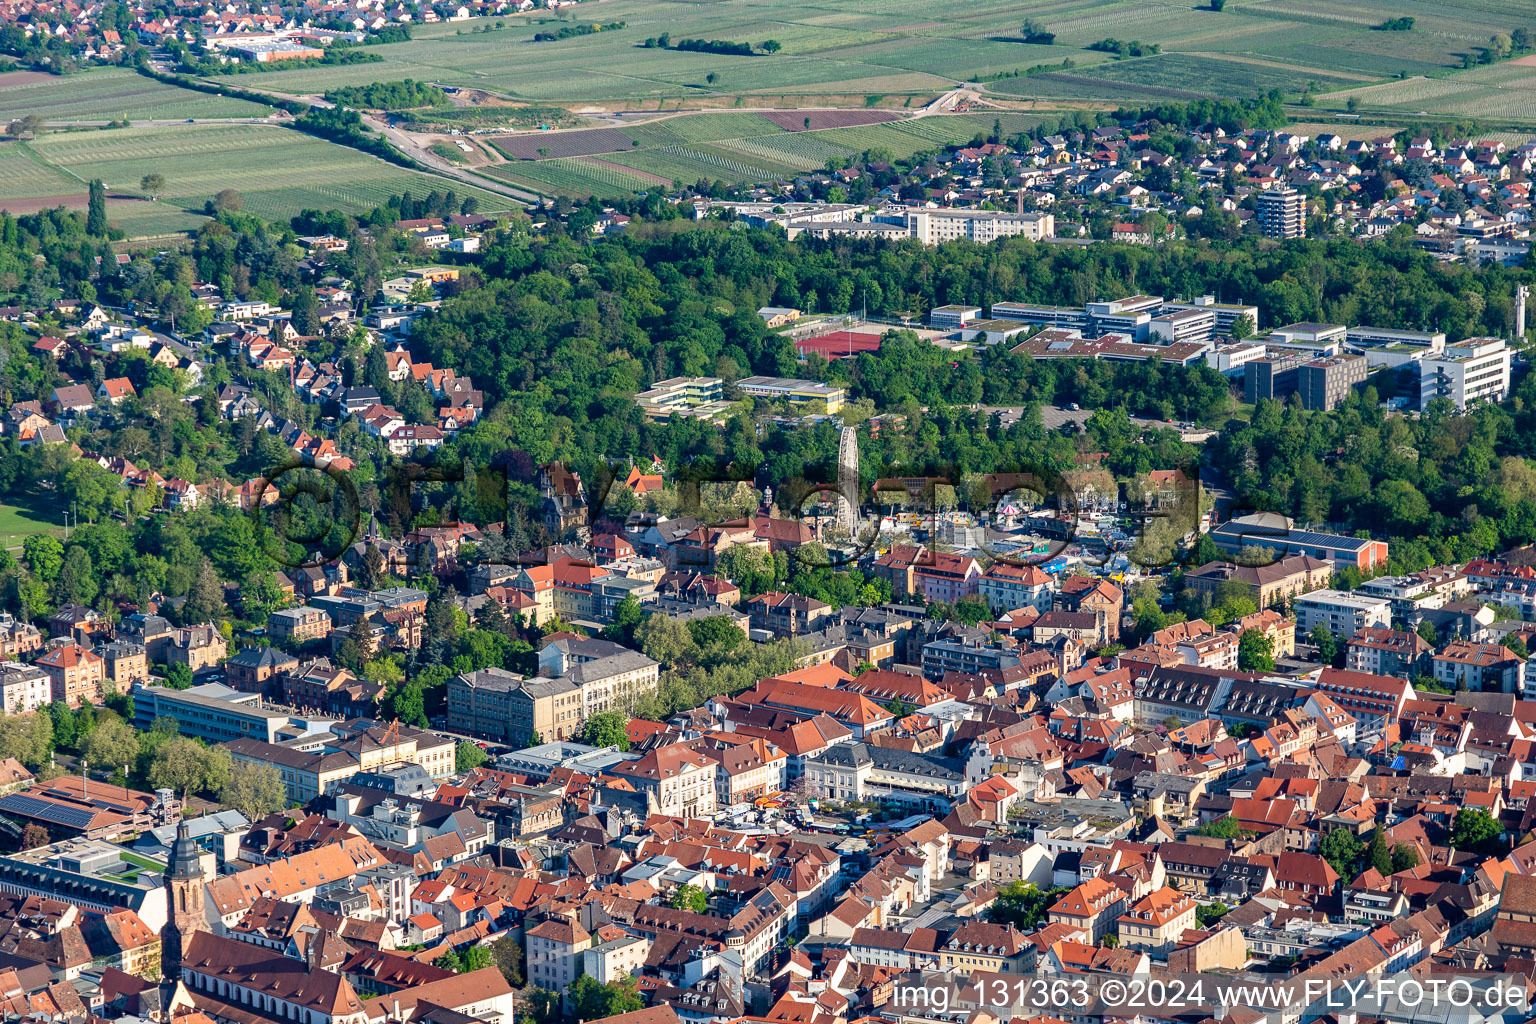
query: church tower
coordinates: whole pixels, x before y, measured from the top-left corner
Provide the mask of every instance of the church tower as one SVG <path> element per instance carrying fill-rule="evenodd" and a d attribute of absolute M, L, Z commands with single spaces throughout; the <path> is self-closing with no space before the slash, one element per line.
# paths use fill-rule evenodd
<path fill-rule="evenodd" d="M 178 826 L 165 880 L 170 918 L 162 937 L 162 975 L 173 984 L 180 979 L 183 954 L 194 933 L 210 930 L 205 907 L 205 887 L 215 874 L 213 854 L 202 851 L 191 836 L 189 822 L 183 821 Z"/>

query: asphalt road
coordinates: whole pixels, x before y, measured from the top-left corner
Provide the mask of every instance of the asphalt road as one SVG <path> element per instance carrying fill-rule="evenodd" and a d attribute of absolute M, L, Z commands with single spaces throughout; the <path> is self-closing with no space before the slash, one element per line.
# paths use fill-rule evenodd
<path fill-rule="evenodd" d="M 1068 422 L 1086 423 L 1093 413 L 1092 409 L 1072 410 L 1062 406 L 1041 406 L 1041 416 L 1043 425 L 1046 430 L 1056 430 Z M 1142 417 L 1130 416 L 1131 423 L 1144 428 L 1155 429 L 1171 428 L 1177 425 L 1167 421 Z M 1020 415 L 1026 407 L 1020 406 L 980 406 L 983 412 L 1002 412 Z M 1187 439 L 1196 436 L 1203 438 L 1212 432 L 1202 429 L 1180 430 Z"/>

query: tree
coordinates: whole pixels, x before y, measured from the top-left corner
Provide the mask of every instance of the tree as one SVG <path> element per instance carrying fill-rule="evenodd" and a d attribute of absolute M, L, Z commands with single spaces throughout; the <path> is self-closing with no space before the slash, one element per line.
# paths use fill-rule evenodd
<path fill-rule="evenodd" d="M 46 534 L 29 534 L 23 540 L 23 557 L 33 573 L 46 582 L 51 582 L 57 579 L 62 568 L 64 554 L 62 544 L 53 536 Z"/>
<path fill-rule="evenodd" d="M 762 49 L 766 52 L 771 54 L 779 52 L 782 48 L 781 43 L 775 39 L 767 39 L 762 45 Z"/>
<path fill-rule="evenodd" d="M 1429 620 L 1425 619 L 1420 622 L 1417 628 L 1418 635 L 1428 644 L 1433 648 L 1438 647 L 1439 637 L 1437 629 Z"/>
<path fill-rule="evenodd" d="M 668 903 L 674 909 L 685 909 L 701 914 L 707 913 L 709 908 L 707 895 L 700 887 L 689 884 L 683 884 L 676 889 Z"/>
<path fill-rule="evenodd" d="M 48 830 L 42 826 L 34 823 L 26 825 L 22 832 L 19 844 L 20 850 L 28 850 L 47 845 L 50 841 Z"/>
<path fill-rule="evenodd" d="M 434 966 L 457 974 L 463 972 L 463 965 L 458 953 L 450 949 L 432 962 Z"/>
<path fill-rule="evenodd" d="M 638 985 L 634 976 L 624 976 L 607 983 L 599 983 L 592 976 L 583 974 L 568 989 L 572 1001 L 574 1018 L 578 1022 L 597 1020 L 642 1009 L 643 1001 L 638 993 Z"/>
<path fill-rule="evenodd" d="M 1252 336 L 1256 329 L 1253 318 L 1250 314 L 1245 313 L 1235 318 L 1231 330 L 1231 336 L 1237 340 L 1243 340 Z"/>
<path fill-rule="evenodd" d="M 200 560 L 198 574 L 183 609 L 188 621 L 197 622 L 221 618 L 225 611 L 222 583 L 210 560 L 205 557 Z"/>
<path fill-rule="evenodd" d="M 615 608 L 612 624 L 604 631 L 605 635 L 618 642 L 628 645 L 632 644 L 636 630 L 647 615 L 640 602 L 632 595 L 627 595 Z"/>
<path fill-rule="evenodd" d="M 1392 853 L 1391 866 L 1393 873 L 1409 870 L 1420 863 L 1420 858 L 1416 848 L 1406 844 L 1398 844 L 1393 847 Z"/>
<path fill-rule="evenodd" d="M 672 667 L 685 660 L 691 659 L 696 652 L 692 635 L 686 624 L 666 615 L 652 614 L 636 629 L 635 638 L 646 655 L 668 667 Z"/>
<path fill-rule="evenodd" d="M 403 722 L 425 729 L 430 724 L 425 712 L 425 693 L 423 685 L 418 679 L 404 684 L 387 694 L 383 701 L 384 706 L 389 714 Z"/>
<path fill-rule="evenodd" d="M 336 653 L 338 663 L 356 673 L 362 671 L 372 652 L 374 644 L 374 629 L 372 623 L 366 618 L 359 618 L 351 627 L 346 638 L 338 645 Z"/>
<path fill-rule="evenodd" d="M 1504 845 L 1502 841 L 1503 827 L 1499 821 L 1486 812 L 1476 808 L 1460 809 L 1455 818 L 1448 842 L 1453 849 L 1487 855 L 1501 854 Z"/>
<path fill-rule="evenodd" d="M 1331 664 L 1338 655 L 1338 643 L 1333 633 L 1324 625 L 1320 623 L 1313 628 L 1309 634 L 1309 638 L 1318 651 L 1318 659 L 1323 665 Z"/>
<path fill-rule="evenodd" d="M 1226 0 L 1210 0 L 1210 9 L 1215 12 L 1220 12 L 1224 9 Z"/>
<path fill-rule="evenodd" d="M 597 747 L 616 747 L 621 751 L 629 751 L 630 745 L 627 729 L 628 716 L 619 711 L 608 711 L 596 714 L 587 719 L 581 734 L 581 741 Z"/>
<path fill-rule="evenodd" d="M 251 822 L 287 807 L 287 796 L 280 772 L 275 765 L 241 760 L 232 766 L 220 796 L 220 802 L 239 811 Z"/>
<path fill-rule="evenodd" d="M 1238 820 L 1228 815 L 1205 823 L 1193 831 L 1198 835 L 1229 840 L 1238 838 L 1243 834 Z"/>
<path fill-rule="evenodd" d="M 386 565 L 383 557 L 374 544 L 370 543 L 364 553 L 359 572 L 359 583 L 365 589 L 371 590 L 378 589 L 382 584 L 386 576 Z"/>
<path fill-rule="evenodd" d="M 171 663 L 164 665 L 160 673 L 167 687 L 174 690 L 187 690 L 194 684 L 194 675 L 189 665 L 182 663 Z"/>
<path fill-rule="evenodd" d="M 18 138 L 24 135 L 35 136 L 40 133 L 47 123 L 42 116 L 37 114 L 28 114 L 21 118 L 13 120 L 9 123 L 8 132 L 14 137 Z"/>
<path fill-rule="evenodd" d="M 482 765 L 489 759 L 487 753 L 474 743 L 467 741 L 462 741 L 457 744 L 455 755 L 455 770 L 461 773 L 470 771 Z"/>
<path fill-rule="evenodd" d="M 291 311 L 291 324 L 299 334 L 308 337 L 318 336 L 321 332 L 321 323 L 317 300 L 313 289 L 301 285 L 294 293 Z"/>
<path fill-rule="evenodd" d="M 476 945 L 463 950 L 460 955 L 461 970 L 465 973 L 471 973 L 493 965 L 493 959 L 489 950 L 482 946 Z"/>
<path fill-rule="evenodd" d="M 990 920 L 994 923 L 1012 926 L 1026 932 L 1033 931 L 1044 918 L 1049 907 L 1065 889 L 1042 890 L 1035 884 L 1016 879 L 999 889 L 997 897 L 989 911 Z"/>
<path fill-rule="evenodd" d="M 746 634 L 726 615 L 712 616 L 688 620 L 686 626 L 695 646 L 706 661 L 715 661 L 737 649 L 746 641 Z"/>
<path fill-rule="evenodd" d="M 115 768 L 135 762 L 139 749 L 139 735 L 130 724 L 110 713 L 105 713 L 100 716 L 91 732 L 83 741 L 80 748 L 82 758 L 99 769 Z"/>
<path fill-rule="evenodd" d="M 215 213 L 228 212 L 239 212 L 243 207 L 243 198 L 237 190 L 227 188 L 219 191 L 211 201 L 212 208 Z"/>
<path fill-rule="evenodd" d="M 92 179 L 89 185 L 88 213 L 86 230 L 91 236 L 103 237 L 108 234 L 107 207 L 104 185 L 100 179 Z"/>
<path fill-rule="evenodd" d="M 561 997 L 558 993 L 535 986 L 527 991 L 525 1003 L 528 1014 L 536 1024 L 552 1024 L 560 1018 Z"/>
<path fill-rule="evenodd" d="M 67 551 L 60 572 L 58 589 L 61 597 L 69 602 L 89 605 L 95 598 L 99 590 L 99 578 L 95 572 L 90 555 L 84 547 L 73 544 Z"/>
<path fill-rule="evenodd" d="M 1255 628 L 1250 628 L 1242 633 L 1239 640 L 1238 663 L 1239 670 L 1247 672 L 1270 672 L 1274 670 L 1273 641 L 1265 632 Z"/>
<path fill-rule="evenodd" d="M 50 713 L 0 717 L 0 757 L 14 758 L 35 771 L 48 763 L 55 746 L 55 728 L 50 706 Z"/>
<path fill-rule="evenodd" d="M 1334 828 L 1318 842 L 1318 852 L 1330 865 L 1339 876 L 1352 879 L 1356 873 L 1356 868 L 1363 852 L 1363 845 L 1354 834 L 1343 828 Z"/>
<path fill-rule="evenodd" d="M 1197 926 L 1202 929 L 1209 929 L 1232 909 L 1222 902 L 1214 902 L 1214 903 L 1197 906 L 1196 918 Z"/>
<path fill-rule="evenodd" d="M 1386 841 L 1384 828 L 1379 822 L 1373 830 L 1371 838 L 1364 853 L 1366 865 L 1373 868 L 1383 875 L 1392 874 L 1392 850 Z"/>
<path fill-rule="evenodd" d="M 192 739 L 178 736 L 163 743 L 153 757 L 147 776 L 150 784 L 156 788 L 167 788 L 181 793 L 184 799 L 191 792 L 219 793 L 228 781 L 233 762 L 228 751 L 222 748 L 211 749 Z"/>
<path fill-rule="evenodd" d="M 142 176 L 139 189 L 154 200 L 163 191 L 166 185 L 166 180 L 164 176 L 158 173 L 153 172 Z"/>
<path fill-rule="evenodd" d="M 493 963 L 499 968 L 510 986 L 521 989 L 525 984 L 525 957 L 521 944 L 512 936 L 505 936 L 492 943 L 489 947 Z"/>

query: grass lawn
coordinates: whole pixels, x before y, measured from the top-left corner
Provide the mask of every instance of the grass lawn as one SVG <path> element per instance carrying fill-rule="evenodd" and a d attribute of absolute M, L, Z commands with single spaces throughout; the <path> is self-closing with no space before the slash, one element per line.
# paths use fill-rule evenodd
<path fill-rule="evenodd" d="M 10 495 L 7 502 L 0 502 L 0 543 L 8 547 L 19 547 L 24 536 L 37 533 L 47 533 L 62 537 L 63 531 L 61 514 L 46 502 L 27 495 Z"/>
<path fill-rule="evenodd" d="M 123 861 L 151 871 L 162 872 L 166 870 L 166 865 L 134 853 L 124 850 L 120 855 Z"/>

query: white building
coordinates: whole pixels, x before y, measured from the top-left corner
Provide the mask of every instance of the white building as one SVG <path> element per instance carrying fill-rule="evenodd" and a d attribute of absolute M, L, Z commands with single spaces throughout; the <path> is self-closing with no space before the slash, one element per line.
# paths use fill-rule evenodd
<path fill-rule="evenodd" d="M 50 676 L 38 667 L 14 662 L 0 663 L 0 704 L 3 704 L 4 714 L 12 716 L 31 712 L 52 701 Z"/>
<path fill-rule="evenodd" d="M 1314 591 L 1296 598 L 1294 602 L 1298 634 L 1306 634 L 1319 625 L 1324 626 L 1338 638 L 1347 641 L 1368 627 L 1389 628 L 1391 620 L 1391 604 L 1389 600 L 1330 589 Z"/>
<path fill-rule="evenodd" d="M 984 244 L 1006 237 L 1023 237 L 1036 240 L 1055 237 L 1053 214 L 1040 212 L 1021 213 L 960 209 L 936 209 L 907 212 L 906 223 L 909 235 L 925 244 L 935 245 L 954 240 L 964 239 Z"/>
<path fill-rule="evenodd" d="M 1266 347 L 1262 342 L 1242 341 L 1218 345 L 1206 354 L 1206 363 L 1223 375 L 1241 379 L 1248 363 L 1266 356 Z"/>
<path fill-rule="evenodd" d="M 1420 407 L 1436 398 L 1448 398 L 1459 410 L 1478 402 L 1497 402 L 1506 395 L 1510 387 L 1512 352 L 1502 339 L 1484 337 L 1467 339 L 1445 347 L 1443 353 L 1422 360 Z"/>

